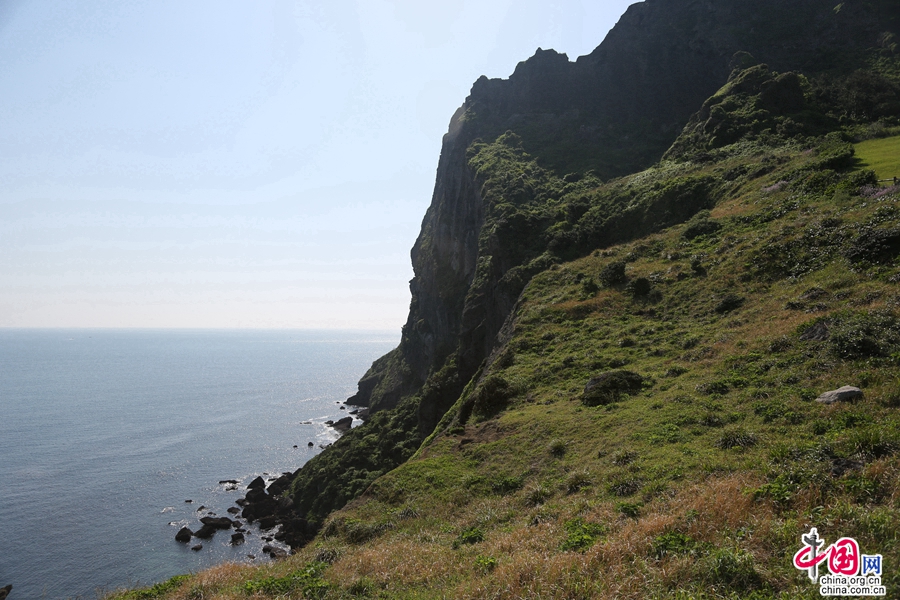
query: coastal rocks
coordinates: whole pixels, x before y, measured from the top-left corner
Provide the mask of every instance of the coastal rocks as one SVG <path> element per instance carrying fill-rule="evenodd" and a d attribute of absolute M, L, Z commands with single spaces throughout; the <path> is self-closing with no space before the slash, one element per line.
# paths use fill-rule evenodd
<path fill-rule="evenodd" d="M 194 534 L 195 533 L 186 527 L 182 527 L 175 535 L 175 540 L 180 542 L 189 543 L 191 539 Z"/>
<path fill-rule="evenodd" d="M 263 489 L 267 486 L 266 485 L 265 480 L 260 476 L 258 476 L 248 484 L 247 488 L 248 490 Z"/>
<path fill-rule="evenodd" d="M 227 517 L 216 517 L 208 516 L 200 519 L 201 523 L 205 526 L 210 526 L 216 529 L 230 529 L 233 525 L 232 520 Z"/>
<path fill-rule="evenodd" d="M 263 547 L 263 552 L 271 556 L 273 559 L 284 558 L 288 556 L 288 552 L 280 547 L 269 545 L 268 544 Z"/>
<path fill-rule="evenodd" d="M 205 524 L 198 530 L 192 534 L 196 537 L 202 539 L 208 539 L 212 537 L 219 528 L 209 525 Z"/>
<path fill-rule="evenodd" d="M 270 483 L 267 489 L 268 494 L 272 496 L 277 496 L 283 493 L 290 485 L 293 480 L 293 473 L 289 472 L 284 472 L 282 475 Z"/>
<path fill-rule="evenodd" d="M 12 589 L 13 585 L 7 585 L 2 588 L 0 588 L 0 600 L 5 600 Z"/>
<path fill-rule="evenodd" d="M 236 545 L 243 544 L 245 540 L 243 533 L 235 533 L 231 535 L 231 545 Z"/>
<path fill-rule="evenodd" d="M 232 514 L 236 514 L 240 512 L 240 509 L 236 507 L 229 507 L 227 510 L 228 513 Z"/>
<path fill-rule="evenodd" d="M 203 546 L 202 544 L 199 544 L 192 546 L 190 549 L 193 551 L 197 552 L 201 550 L 202 550 Z"/>
<path fill-rule="evenodd" d="M 843 386 L 843 387 L 833 390 L 825 392 L 815 399 L 817 403 L 830 404 L 837 402 L 848 401 L 856 399 L 862 396 L 863 392 L 860 388 L 852 386 Z"/>
<path fill-rule="evenodd" d="M 332 428 L 341 433 L 345 433 L 345 432 L 350 430 L 353 422 L 353 417 L 347 416 L 331 424 Z"/>

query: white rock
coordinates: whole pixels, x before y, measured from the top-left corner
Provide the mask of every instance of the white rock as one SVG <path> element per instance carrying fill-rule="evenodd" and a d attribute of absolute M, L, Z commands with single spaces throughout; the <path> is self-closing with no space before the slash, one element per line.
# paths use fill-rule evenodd
<path fill-rule="evenodd" d="M 852 400 L 862 396 L 863 392 L 860 388 L 852 386 L 844 386 L 839 389 L 825 392 L 818 397 L 815 401 L 825 404 L 830 404 L 835 402 Z"/>

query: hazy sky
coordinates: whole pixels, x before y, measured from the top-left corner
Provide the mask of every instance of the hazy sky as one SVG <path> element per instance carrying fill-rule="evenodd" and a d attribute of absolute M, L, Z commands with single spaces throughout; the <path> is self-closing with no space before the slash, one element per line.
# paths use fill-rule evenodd
<path fill-rule="evenodd" d="M 480 75 L 505 78 L 540 46 L 567 53 L 571 60 L 594 49 L 633 0 L 556 1 L 290 0 L 87 0 L 0 0 L 0 327 L 286 327 L 399 329 L 409 308 L 410 250 L 430 200 L 441 140 L 451 116 Z"/>

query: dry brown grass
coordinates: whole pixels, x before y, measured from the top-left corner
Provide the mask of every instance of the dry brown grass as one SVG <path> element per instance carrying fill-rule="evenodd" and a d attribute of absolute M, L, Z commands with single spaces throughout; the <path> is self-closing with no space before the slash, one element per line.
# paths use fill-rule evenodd
<path fill-rule="evenodd" d="M 511 599 L 645 598 L 654 593 L 689 585 L 696 576 L 696 556 L 674 556 L 658 560 L 651 555 L 655 537 L 675 529 L 716 548 L 724 544 L 723 534 L 744 528 L 753 532 L 740 546 L 763 564 L 772 554 L 770 524 L 774 517 L 774 509 L 769 503 L 754 501 L 746 491 L 763 483 L 757 476 L 740 474 L 714 478 L 683 488 L 676 495 L 653 501 L 639 520 L 620 517 L 611 502 L 597 502 L 571 497 L 562 498 L 554 511 L 556 516 L 536 525 L 528 525 L 533 510 L 507 526 L 489 530 L 483 543 L 452 550 L 447 536 L 432 531 L 435 542 L 425 544 L 422 537 L 394 531 L 366 545 L 348 549 L 325 575 L 334 585 L 345 585 L 365 578 L 387 593 L 418 590 L 433 597 Z M 607 525 L 609 532 L 605 539 L 582 553 L 559 549 L 565 537 L 564 521 L 576 516 Z M 453 527 L 476 521 L 479 513 L 508 506 L 510 499 L 499 499 L 490 506 L 482 502 L 461 514 Z M 493 570 L 478 569 L 476 557 L 493 557 L 497 562 Z"/>

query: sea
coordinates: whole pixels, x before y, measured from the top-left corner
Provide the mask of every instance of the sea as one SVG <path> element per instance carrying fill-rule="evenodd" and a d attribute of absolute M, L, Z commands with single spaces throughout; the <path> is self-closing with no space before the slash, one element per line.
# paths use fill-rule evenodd
<path fill-rule="evenodd" d="M 342 402 L 356 391 L 356 383 L 375 359 L 398 345 L 397 332 L 278 330 L 174 330 L 0 329 L 0 509 L 3 515 L 0 539 L 0 586 L 14 585 L 8 600 L 95 598 L 118 588 L 149 585 L 226 561 L 260 563 L 270 560 L 262 553 L 266 533 L 251 525 L 244 544 L 231 546 L 230 531 L 220 531 L 211 539 L 180 543 L 173 538 L 182 526 L 198 529 L 201 515 L 225 516 L 255 476 L 271 479 L 298 468 L 338 437 L 325 423 L 347 415 Z M 199 552 L 190 548 L 199 542 L 204 546 Z"/>

